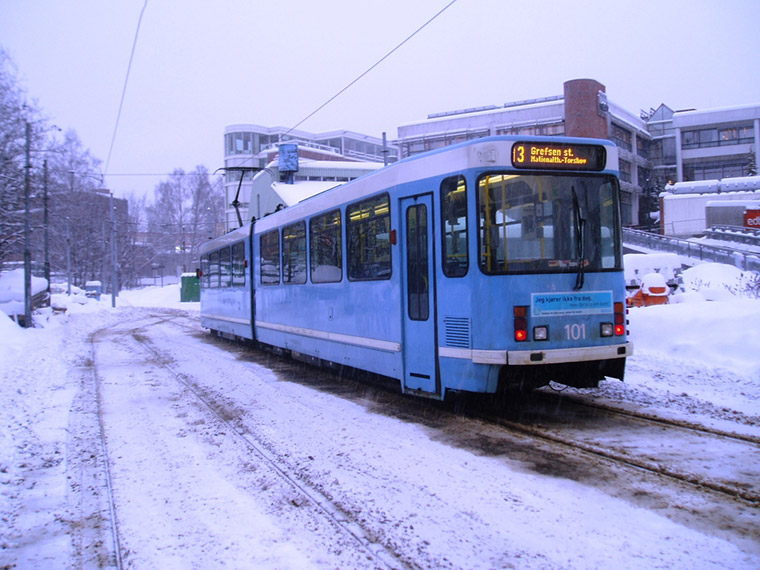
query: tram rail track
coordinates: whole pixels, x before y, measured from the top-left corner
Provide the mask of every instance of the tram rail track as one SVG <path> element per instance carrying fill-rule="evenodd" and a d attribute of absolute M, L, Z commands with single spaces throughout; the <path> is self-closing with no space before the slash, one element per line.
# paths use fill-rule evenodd
<path fill-rule="evenodd" d="M 123 569 L 124 565 L 111 469 L 111 462 L 104 424 L 100 376 L 98 370 L 97 347 L 99 336 L 105 329 L 100 329 L 89 336 L 87 353 L 84 357 L 82 366 L 78 367 L 80 389 L 71 406 L 71 429 L 68 443 L 70 458 L 68 467 L 71 492 L 77 496 L 78 522 L 72 526 L 72 542 L 81 567 L 93 566 Z"/>
<path fill-rule="evenodd" d="M 604 442 L 605 436 L 601 432 L 597 438 L 571 435 L 580 431 L 558 420 L 555 428 L 543 426 L 541 421 L 516 421 L 488 411 L 477 414 L 479 419 L 507 428 L 516 432 L 587 453 L 701 489 L 706 489 L 744 502 L 752 507 L 760 507 L 760 489 L 753 488 L 748 474 L 743 482 L 709 475 L 709 471 L 723 460 L 723 456 L 716 451 L 710 451 L 711 457 L 705 456 L 703 463 L 709 463 L 699 471 L 677 467 L 672 460 L 654 455 L 646 458 L 645 453 L 631 453 L 625 445 L 614 446 Z M 747 460 L 747 471 L 753 470 L 760 479 L 760 438 L 751 435 L 739 434 L 688 422 L 620 409 L 603 404 L 592 403 L 562 396 L 562 406 L 567 417 L 573 416 L 571 407 L 619 418 L 618 431 L 625 434 L 627 421 L 629 427 L 633 423 L 650 425 L 653 436 L 663 439 L 662 430 L 668 430 L 678 434 L 691 433 L 692 437 L 705 439 L 704 450 L 715 450 L 715 446 L 707 444 L 708 438 L 712 441 L 729 442 L 735 446 L 743 446 L 748 457 L 757 457 L 756 461 Z M 546 393 L 538 397 L 549 399 Z M 553 408 L 560 407 L 556 399 Z"/>
<path fill-rule="evenodd" d="M 719 477 L 710 476 L 707 470 L 698 471 L 676 467 L 666 458 L 646 457 L 623 448 L 615 448 L 600 441 L 573 439 L 563 427 L 550 429 L 532 421 L 516 421 L 478 407 L 477 411 L 469 408 L 468 415 L 515 432 L 569 448 L 680 483 L 688 485 L 698 490 L 708 490 L 755 507 L 760 506 L 760 489 L 751 488 L 751 482 L 724 480 Z M 534 395 L 534 399 L 549 401 L 549 407 L 557 407 L 559 400 L 566 411 L 570 406 L 598 414 L 617 417 L 622 421 L 618 424 L 619 431 L 625 431 L 625 422 L 636 422 L 650 426 L 653 433 L 662 430 L 672 430 L 691 433 L 696 437 L 713 438 L 723 442 L 728 441 L 744 447 L 759 458 L 756 462 L 748 462 L 748 466 L 755 465 L 760 479 L 760 437 L 732 432 L 682 420 L 668 418 L 646 413 L 627 410 L 597 402 L 587 402 L 579 398 L 565 395 L 557 396 L 546 393 Z M 715 463 L 720 460 L 717 453 L 713 453 Z M 713 447 L 706 444 L 705 448 Z"/>
<path fill-rule="evenodd" d="M 371 531 L 366 530 L 352 515 L 317 489 L 290 472 L 287 466 L 282 462 L 248 431 L 227 417 L 222 406 L 215 402 L 212 396 L 207 394 L 185 374 L 175 370 L 170 359 L 153 345 L 148 337 L 135 329 L 129 333 L 149 356 L 181 385 L 186 389 L 244 446 L 262 460 L 279 479 L 308 501 L 342 533 L 380 567 L 394 569 L 399 568 L 410 569 L 419 567 L 410 561 L 403 559 L 395 552 L 383 544 L 373 539 Z M 180 322 L 172 323 L 183 328 L 192 328 Z M 173 320 L 173 317 L 159 319 L 164 322 Z"/>
<path fill-rule="evenodd" d="M 635 449 L 610 448 L 604 440 L 588 441 L 605 422 L 610 430 L 625 433 L 631 414 L 611 414 L 596 407 L 569 402 L 566 394 L 545 406 L 555 407 L 560 399 L 564 408 L 572 407 L 575 414 L 593 413 L 604 417 L 586 430 L 587 439 L 574 441 L 575 434 L 566 434 L 556 418 L 549 413 L 549 427 L 541 434 L 545 421 L 502 412 L 489 417 L 480 406 L 465 405 L 465 413 L 452 413 L 451 408 L 432 401 L 409 398 L 360 377 L 346 377 L 276 354 L 230 343 L 207 333 L 190 317 L 161 311 L 150 316 L 170 327 L 160 333 L 166 337 L 196 337 L 180 344 L 178 350 L 195 345 L 196 339 L 232 354 L 233 358 L 270 371 L 274 381 L 293 383 L 338 396 L 401 421 L 418 423 L 429 428 L 431 437 L 475 452 L 522 463 L 526 468 L 541 474 L 582 482 L 645 508 L 666 509 L 668 518 L 689 524 L 702 525 L 720 521 L 720 528 L 739 529 L 743 540 L 755 541 L 759 501 L 751 485 L 743 488 L 741 484 L 750 480 L 738 477 L 736 486 L 683 468 L 667 459 L 642 455 Z M 311 474 L 321 476 L 321 471 L 312 471 L 310 461 L 303 462 L 310 450 L 291 456 L 289 452 L 282 457 L 280 448 L 266 437 L 257 441 L 288 474 L 310 491 L 322 492 L 323 481 L 310 485 Z M 229 415 L 229 409 L 242 406 L 236 397 L 213 383 L 198 382 L 194 387 L 233 422 L 226 432 L 242 430 L 242 435 L 248 436 L 259 429 L 248 424 L 247 413 Z M 144 339 L 158 352 L 144 352 L 152 366 L 168 366 L 172 373 L 193 382 L 194 371 L 146 327 L 143 331 Z M 337 500 L 340 515 L 361 512 L 362 506 L 355 502 L 355 495 L 327 486 L 328 503 Z M 370 541 L 395 545 L 398 538 L 380 531 L 375 521 L 360 519 L 359 527 L 363 526 Z M 666 418 L 656 418 L 646 425 L 647 433 L 662 429 L 672 430 L 688 428 Z M 416 557 L 407 555 L 395 555 L 391 550 L 389 566 L 415 567 Z M 713 438 L 725 435 L 720 431 L 696 426 L 698 432 L 717 431 L 703 435 Z M 756 443 L 751 438 L 734 443 L 755 449 Z M 519 408 L 533 414 L 530 408 L 541 407 L 535 401 Z M 368 551 L 358 543 L 356 552 Z M 291 389 L 274 392 L 286 396 Z"/>
<path fill-rule="evenodd" d="M 634 418 L 655 423 L 692 430 L 726 438 L 760 445 L 760 436 L 749 435 L 716 428 L 680 419 L 665 418 L 657 415 L 623 409 L 615 406 L 606 404 L 596 401 L 590 402 L 571 396 L 565 396 L 566 400 L 571 402 L 575 405 L 606 412 L 626 417 Z"/>

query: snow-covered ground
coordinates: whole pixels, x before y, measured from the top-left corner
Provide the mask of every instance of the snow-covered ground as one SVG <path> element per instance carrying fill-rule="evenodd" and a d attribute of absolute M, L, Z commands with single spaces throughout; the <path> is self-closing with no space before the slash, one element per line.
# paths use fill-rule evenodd
<path fill-rule="evenodd" d="M 45 310 L 34 316 L 38 328 L 24 330 L 0 313 L 0 568 L 37 568 L 102 567 L 106 562 L 89 559 L 71 540 L 81 522 L 83 490 L 70 480 L 73 449 L 82 450 L 83 387 L 94 356 L 99 364 L 103 415 L 124 563 L 135 568 L 266 567 L 270 568 L 375 567 L 377 563 L 353 552 L 349 541 L 334 538 L 325 522 L 267 471 L 262 460 L 229 439 L 229 426 L 217 425 L 192 403 L 152 356 L 136 362 L 137 344 L 119 333 L 128 327 L 157 322 L 151 307 L 171 308 L 175 315 L 198 315 L 198 303 L 180 303 L 178 286 L 123 292 L 112 309 L 108 295 L 96 302 L 81 295 L 54 295 L 54 304 L 68 308 L 64 315 Z M 193 329 L 154 327 L 143 334 L 183 374 L 194 377 L 204 392 L 224 400 L 228 416 L 258 438 L 271 454 L 357 517 L 378 538 L 421 567 L 514 568 L 760 568 L 760 545 L 755 534 L 737 545 L 726 535 L 640 506 L 577 480 L 533 472 L 508 455 L 495 456 L 452 444 L 430 430 L 300 383 L 278 382 L 274 374 L 225 347 L 204 342 Z M 735 431 L 760 435 L 760 301 L 747 293 L 753 278 L 724 265 L 704 264 L 683 273 L 684 288 L 668 305 L 630 309 L 631 339 L 635 345 L 625 383 L 606 381 L 595 393 L 602 398 Z M 478 432 L 477 423 L 462 418 L 462 429 Z M 98 343 L 89 343 L 96 330 Z"/>

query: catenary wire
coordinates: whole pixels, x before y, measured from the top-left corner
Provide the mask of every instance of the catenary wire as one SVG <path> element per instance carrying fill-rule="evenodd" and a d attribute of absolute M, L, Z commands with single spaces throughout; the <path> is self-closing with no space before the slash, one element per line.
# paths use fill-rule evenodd
<path fill-rule="evenodd" d="M 360 80 L 420 32 L 454 4 L 458 0 L 452 0 L 421 26 L 371 66 L 316 109 L 288 130 L 285 134 L 287 135 L 313 116 Z"/>
<path fill-rule="evenodd" d="M 104 170 L 103 175 L 104 179 L 107 173 L 117 133 L 121 114 L 125 97 L 132 64 L 137 43 L 142 19 L 147 6 L 148 0 L 145 1 L 141 10 L 136 29 L 123 87 L 119 106 L 113 132 L 105 167 Z"/>

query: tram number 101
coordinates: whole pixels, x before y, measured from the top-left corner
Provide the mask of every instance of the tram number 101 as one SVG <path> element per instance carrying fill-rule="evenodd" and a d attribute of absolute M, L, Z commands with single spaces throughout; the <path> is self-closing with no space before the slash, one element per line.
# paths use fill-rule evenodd
<path fill-rule="evenodd" d="M 576 324 L 571 324 L 573 325 L 568 324 L 564 326 L 564 330 L 566 335 L 566 340 L 580 340 L 586 338 L 586 324 Z"/>

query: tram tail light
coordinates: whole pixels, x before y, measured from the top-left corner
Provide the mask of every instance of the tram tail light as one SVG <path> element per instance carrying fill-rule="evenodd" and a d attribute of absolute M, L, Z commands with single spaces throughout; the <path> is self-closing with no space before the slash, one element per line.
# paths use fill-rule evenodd
<path fill-rule="evenodd" d="M 514 326 L 514 339 L 518 342 L 523 342 L 528 339 L 527 310 L 527 306 L 513 306 Z"/>
<path fill-rule="evenodd" d="M 617 336 L 621 336 L 625 335 L 625 310 L 626 312 L 625 304 L 621 302 L 615 302 L 614 305 L 614 334 Z"/>

